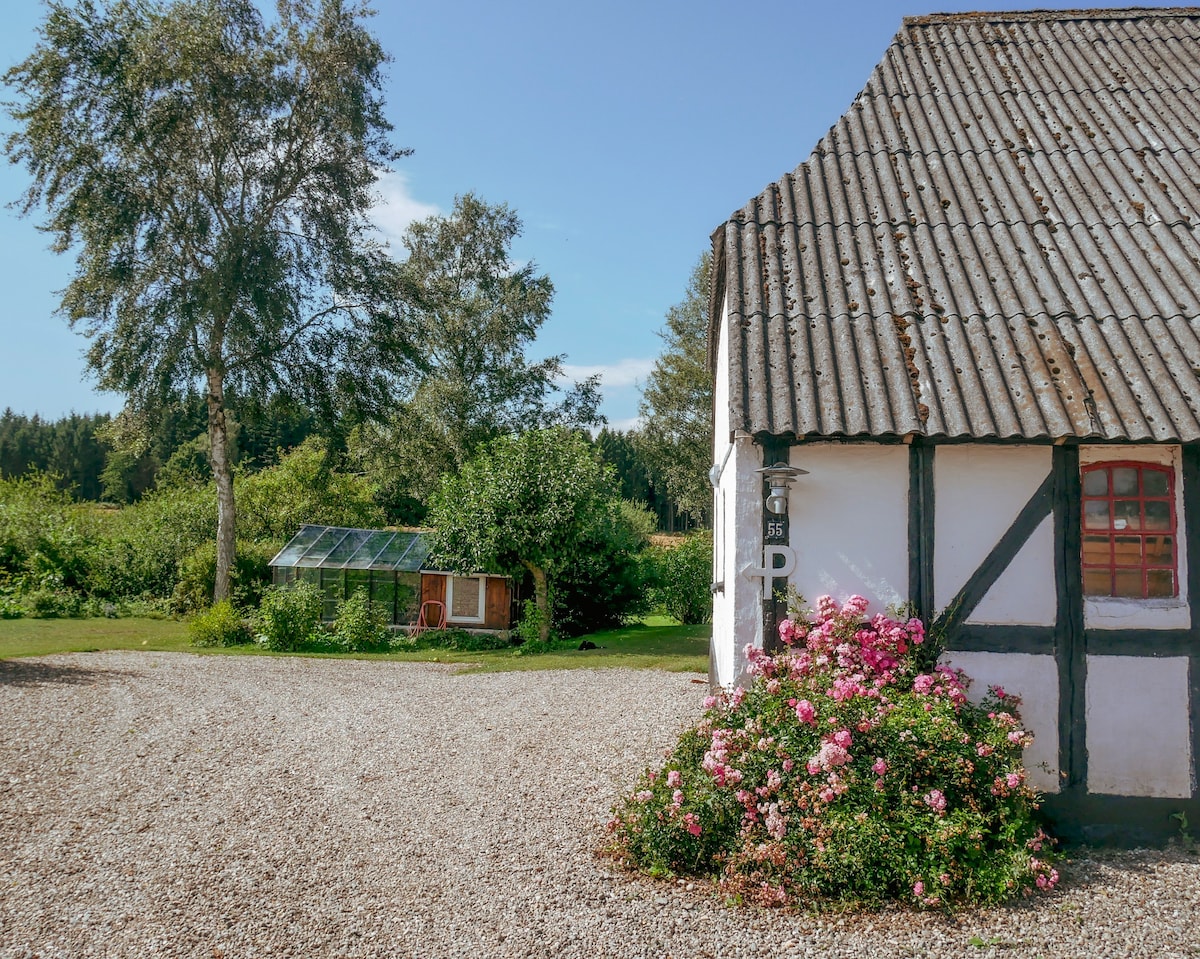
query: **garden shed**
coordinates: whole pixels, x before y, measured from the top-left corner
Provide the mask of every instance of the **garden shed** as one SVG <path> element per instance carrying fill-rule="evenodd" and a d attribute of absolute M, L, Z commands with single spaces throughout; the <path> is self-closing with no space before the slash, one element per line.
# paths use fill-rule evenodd
<path fill-rule="evenodd" d="M 499 575 L 482 573 L 466 576 L 427 567 L 431 548 L 424 530 L 375 530 L 313 525 L 304 525 L 271 561 L 273 583 L 278 585 L 300 580 L 316 584 L 324 591 L 324 619 L 333 620 L 339 602 L 365 588 L 373 604 L 387 610 L 392 626 L 415 626 L 425 605 L 425 621 L 431 626 L 445 614 L 446 627 L 485 631 L 500 631 L 512 627 L 514 597 L 510 578 Z"/>
<path fill-rule="evenodd" d="M 714 681 L 727 686 L 743 681 L 746 644 L 770 643 L 781 611 L 776 592 L 790 584 L 805 596 L 863 594 L 876 610 L 908 601 L 946 642 L 945 659 L 985 685 L 999 684 L 1025 698 L 1024 719 L 1036 738 L 1025 759 L 1060 833 L 1077 838 L 1134 842 L 1178 832 L 1177 812 L 1200 822 L 1196 772 L 1200 741 L 1200 69 L 1200 10 L 1163 8 L 940 15 L 906 19 L 862 91 L 805 162 L 760 193 L 715 232 L 709 347 L 714 379 Z"/>

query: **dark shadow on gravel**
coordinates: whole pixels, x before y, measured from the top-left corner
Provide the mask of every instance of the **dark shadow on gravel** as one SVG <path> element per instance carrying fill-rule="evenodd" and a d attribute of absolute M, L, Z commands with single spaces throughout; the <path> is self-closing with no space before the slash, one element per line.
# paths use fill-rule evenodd
<path fill-rule="evenodd" d="M 137 675 L 129 671 L 53 664 L 34 658 L 0 659 L 0 686 L 32 686 L 58 684 L 63 685 L 94 685 Z"/>

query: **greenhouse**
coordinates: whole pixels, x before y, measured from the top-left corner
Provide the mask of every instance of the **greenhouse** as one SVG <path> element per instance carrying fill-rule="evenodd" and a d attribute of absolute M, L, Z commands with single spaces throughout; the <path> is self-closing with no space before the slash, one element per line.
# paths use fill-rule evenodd
<path fill-rule="evenodd" d="M 372 603 L 389 611 L 392 625 L 404 625 L 416 621 L 421 591 L 421 571 L 431 549 L 421 532 L 356 529 L 305 524 L 271 562 L 273 582 L 280 585 L 299 580 L 313 583 L 321 587 L 324 597 L 323 619 L 334 620 L 338 604 L 360 588 L 367 591 Z"/>
<path fill-rule="evenodd" d="M 363 588 L 373 604 L 385 611 L 392 626 L 405 627 L 414 625 L 461 628 L 484 631 L 497 631 L 511 628 L 517 599 L 509 578 L 484 572 L 466 576 L 426 567 L 431 549 L 426 530 L 372 530 L 305 524 L 271 561 L 273 583 L 280 585 L 302 580 L 317 585 L 324 595 L 323 618 L 329 622 L 336 618 L 338 604 Z"/>

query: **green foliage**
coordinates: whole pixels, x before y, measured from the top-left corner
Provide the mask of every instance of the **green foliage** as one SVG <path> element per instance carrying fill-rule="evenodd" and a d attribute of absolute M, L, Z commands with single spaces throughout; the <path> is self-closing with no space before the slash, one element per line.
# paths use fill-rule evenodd
<path fill-rule="evenodd" d="M 27 592 L 24 596 L 24 605 L 32 616 L 40 618 L 73 618 L 84 614 L 84 596 L 73 590 L 43 586 Z"/>
<path fill-rule="evenodd" d="M 17 590 L 30 590 L 39 588 L 77 590 L 84 589 L 87 571 L 86 555 L 94 532 L 93 517 L 86 508 L 75 505 L 67 493 L 58 488 L 55 478 L 47 474 L 34 473 L 18 479 L 0 479 L 0 577 L 6 577 Z"/>
<path fill-rule="evenodd" d="M 81 500 L 97 500 L 101 494 L 100 477 L 108 450 L 107 445 L 96 433 L 110 419 L 107 414 L 81 415 L 73 413 L 54 421 L 43 420 L 36 414 L 30 417 L 6 409 L 0 417 L 0 477 L 15 478 L 34 472 L 52 474 L 58 488 Z"/>
<path fill-rule="evenodd" d="M 383 496 L 392 510 L 410 509 L 412 501 L 428 502 L 443 475 L 459 469 L 489 441 L 502 435 L 549 424 L 589 425 L 597 420 L 598 382 L 594 379 L 578 385 L 557 403 L 552 402 L 562 370 L 562 355 L 532 362 L 525 355 L 549 314 L 554 286 L 532 263 L 516 265 L 510 247 L 523 228 L 518 215 L 505 205 L 490 205 L 471 193 L 456 197 L 452 213 L 412 223 L 402 241 L 408 254 L 401 268 L 403 288 L 409 293 L 414 323 L 413 334 L 420 361 L 404 384 L 405 395 L 387 427 L 359 431 L 357 449 L 365 468 L 382 477 Z"/>
<path fill-rule="evenodd" d="M 173 594 L 182 563 L 203 544 L 214 540 L 216 531 L 216 504 L 212 487 L 187 486 L 156 490 L 138 502 L 106 516 L 97 537 L 90 543 L 87 559 L 89 592 L 103 598 L 151 597 L 168 598 Z"/>
<path fill-rule="evenodd" d="M 441 650 L 471 652 L 512 649 L 513 644 L 506 636 L 483 633 L 473 633 L 457 628 L 426 631 L 415 637 L 398 637 L 393 640 L 392 647 L 398 650 Z"/>
<path fill-rule="evenodd" d="M 389 647 L 391 632 L 388 623 L 388 618 L 380 608 L 371 604 L 367 590 L 359 588 L 348 598 L 339 603 L 330 639 L 337 649 L 354 652 L 375 652 L 386 651 Z"/>
<path fill-rule="evenodd" d="M 556 631 L 563 637 L 574 637 L 596 630 L 619 626 L 648 611 L 649 605 L 644 557 L 655 522 L 654 517 L 639 505 L 624 500 L 610 500 L 606 505 L 607 518 L 579 539 L 575 556 L 554 578 L 553 603 Z"/>
<path fill-rule="evenodd" d="M 531 599 L 526 599 L 522 605 L 522 614 L 516 626 L 515 632 L 521 644 L 520 649 L 526 654 L 545 651 L 549 649 L 555 635 L 547 620 L 547 614 Z"/>
<path fill-rule="evenodd" d="M 283 543 L 293 536 L 302 524 L 309 524 L 372 528 L 384 525 L 384 514 L 375 502 L 375 490 L 366 478 L 339 470 L 316 438 L 311 438 L 284 456 L 278 464 L 249 475 L 239 477 L 236 484 L 240 532 L 246 539 Z"/>
<path fill-rule="evenodd" d="M 263 593 L 260 608 L 254 620 L 256 641 L 266 649 L 287 652 L 301 650 L 322 644 L 321 620 L 323 604 L 322 590 L 314 584 L 298 581 L 284 586 L 269 586 Z"/>
<path fill-rule="evenodd" d="M 216 543 L 206 541 L 182 559 L 179 565 L 178 579 L 171 595 L 170 605 L 175 612 L 186 613 L 202 609 L 211 603 L 214 588 L 216 568 Z M 234 606 L 244 609 L 258 607 L 263 590 L 270 584 L 272 575 L 269 563 L 279 549 L 274 543 L 241 543 L 237 545 L 235 566 L 231 577 L 232 601 Z"/>
<path fill-rule="evenodd" d="M 683 624 L 700 624 L 710 622 L 712 613 L 712 597 L 710 588 L 712 573 L 712 534 L 707 530 L 688 535 L 677 545 L 651 548 L 649 564 L 653 569 L 652 603 Z"/>
<path fill-rule="evenodd" d="M 698 518 L 710 508 L 712 495 L 707 476 L 712 454 L 712 382 L 708 367 L 708 312 L 709 280 L 712 264 L 711 253 L 705 252 L 693 270 L 684 301 L 668 310 L 665 331 L 660 334 L 664 342 L 664 348 L 646 382 L 641 407 L 643 425 L 637 436 L 637 443 L 651 472 L 663 477 L 668 492 L 684 510 Z"/>
<path fill-rule="evenodd" d="M 965 676 L 944 666 L 933 673 L 916 673 L 910 652 L 924 641 L 920 621 L 899 622 L 882 616 L 864 622 L 866 601 L 854 596 L 839 608 L 823 596 L 814 624 L 788 622 L 780 637 L 788 645 L 777 657 L 751 652 L 752 685 L 708 699 L 704 718 L 681 738 L 662 769 L 648 770 L 611 822 L 617 852 L 639 868 L 656 875 L 691 874 L 715 877 L 731 899 L 765 905 L 817 906 L 899 900 L 917 907 L 952 909 L 999 902 L 1058 882 L 1049 842 L 1036 822 L 1037 797 L 1027 784 L 1020 757 L 1032 738 L 1021 726 L 1014 698 L 994 688 L 980 705 L 967 700 Z"/>
<path fill-rule="evenodd" d="M 564 428 L 550 428 L 497 439 L 457 474 L 445 477 L 431 507 L 430 522 L 434 527 L 434 560 L 464 574 L 484 570 L 521 577 L 527 570 L 534 578 L 536 603 L 542 614 L 540 640 L 545 642 L 559 615 L 568 623 L 577 610 L 582 620 L 593 616 L 581 607 L 581 582 L 606 599 L 605 616 L 621 619 L 637 601 L 640 591 L 630 585 L 640 533 L 623 514 L 610 470 L 599 463 L 589 442 Z M 558 594 L 557 608 L 551 611 L 550 592 Z"/>
<path fill-rule="evenodd" d="M 247 644 L 253 642 L 253 634 L 239 611 L 226 599 L 217 603 L 195 615 L 188 624 L 188 633 L 191 645 L 198 647 L 229 647 Z"/>

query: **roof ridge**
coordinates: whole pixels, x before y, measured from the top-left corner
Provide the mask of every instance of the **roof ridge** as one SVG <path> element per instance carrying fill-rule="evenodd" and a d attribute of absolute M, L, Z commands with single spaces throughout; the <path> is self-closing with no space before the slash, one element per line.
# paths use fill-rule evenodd
<path fill-rule="evenodd" d="M 902 23 L 903 28 L 967 22 L 991 22 L 995 23 L 1079 20 L 1116 20 L 1200 17 L 1200 7 L 1125 7 L 1121 8 L 1085 8 L 1064 10 L 984 11 L 949 13 L 936 13 L 904 17 Z"/>

